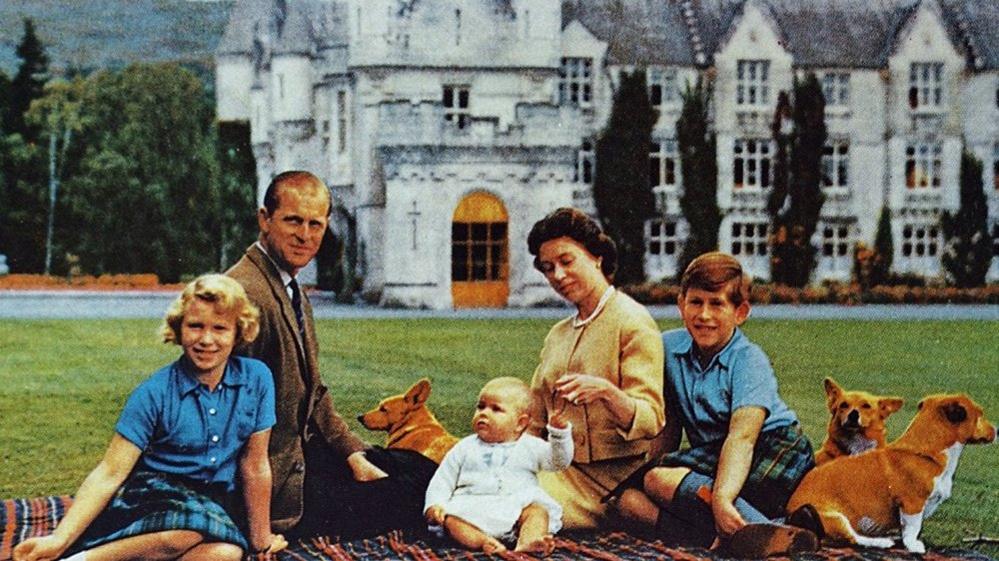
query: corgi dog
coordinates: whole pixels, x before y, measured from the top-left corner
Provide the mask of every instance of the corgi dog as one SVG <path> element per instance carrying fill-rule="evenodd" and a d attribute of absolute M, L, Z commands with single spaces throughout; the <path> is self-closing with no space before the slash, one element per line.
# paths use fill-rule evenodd
<path fill-rule="evenodd" d="M 842 389 L 832 378 L 826 377 L 824 383 L 828 407 L 831 417 L 828 424 L 827 436 L 822 446 L 816 453 L 816 465 L 820 465 L 838 457 L 856 454 L 884 446 L 886 442 L 885 420 L 901 408 L 904 402 L 902 398 L 877 396 L 863 391 L 849 391 Z"/>
<path fill-rule="evenodd" d="M 432 389 L 429 379 L 423 378 L 416 382 L 403 394 L 391 396 L 382 400 L 376 408 L 358 416 L 358 420 L 367 430 L 380 431 L 387 431 L 386 449 L 406 449 L 415 451 L 439 464 L 447 452 L 457 443 L 458 439 L 447 431 L 425 405 Z"/>
<path fill-rule="evenodd" d="M 867 547 L 890 548 L 895 542 L 889 537 L 900 530 L 903 546 L 912 553 L 925 553 L 925 546 L 918 538 L 924 519 L 932 514 L 951 493 L 954 475 L 960 454 L 966 444 L 984 444 L 994 442 L 997 428 L 986 419 L 980 406 L 964 394 L 939 394 L 925 397 L 919 404 L 917 413 L 903 435 L 884 447 L 854 456 L 845 456 L 817 467 L 806 475 L 788 502 L 789 523 L 805 527 L 831 539 Z"/>

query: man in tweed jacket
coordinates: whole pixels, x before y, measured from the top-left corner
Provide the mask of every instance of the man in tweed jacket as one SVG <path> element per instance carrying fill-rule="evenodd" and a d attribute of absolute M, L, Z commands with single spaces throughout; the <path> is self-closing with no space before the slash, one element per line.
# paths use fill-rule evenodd
<path fill-rule="evenodd" d="M 386 477 L 386 473 L 369 461 L 364 454 L 365 445 L 349 428 L 335 409 L 331 396 L 321 379 L 317 364 L 317 342 L 311 306 L 306 296 L 298 289 L 295 274 L 315 256 L 327 228 L 331 206 L 331 194 L 321 180 L 309 172 L 291 171 L 276 176 L 268 187 L 262 208 L 258 211 L 259 238 L 227 273 L 243 285 L 250 299 L 261 311 L 260 334 L 254 342 L 239 353 L 263 360 L 272 371 L 275 383 L 277 423 L 272 431 L 269 452 L 273 475 L 272 500 L 272 523 L 275 530 L 297 535 L 332 532 L 333 518 L 349 509 L 343 496 L 333 496 L 338 488 L 353 481 L 371 481 Z M 300 303 L 297 315 L 294 303 Z"/>

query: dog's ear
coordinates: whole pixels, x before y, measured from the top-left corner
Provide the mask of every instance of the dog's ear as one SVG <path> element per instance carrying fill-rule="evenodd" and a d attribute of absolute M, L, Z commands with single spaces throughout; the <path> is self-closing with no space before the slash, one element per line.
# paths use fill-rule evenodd
<path fill-rule="evenodd" d="M 968 417 L 968 413 L 963 405 L 955 401 L 951 401 L 942 405 L 940 409 L 948 421 L 954 425 L 958 425 L 966 421 Z"/>
<path fill-rule="evenodd" d="M 826 377 L 823 382 L 827 398 L 827 405 L 832 411 L 834 403 L 842 396 L 842 388 L 830 377 Z"/>
<path fill-rule="evenodd" d="M 904 403 L 903 399 L 899 397 L 886 397 L 878 400 L 878 406 L 883 419 L 891 414 L 900 410 Z"/>
<path fill-rule="evenodd" d="M 429 397 L 431 389 L 430 381 L 426 378 L 422 378 L 412 386 L 407 392 L 404 398 L 406 402 L 415 407 L 421 405 L 426 402 Z"/>

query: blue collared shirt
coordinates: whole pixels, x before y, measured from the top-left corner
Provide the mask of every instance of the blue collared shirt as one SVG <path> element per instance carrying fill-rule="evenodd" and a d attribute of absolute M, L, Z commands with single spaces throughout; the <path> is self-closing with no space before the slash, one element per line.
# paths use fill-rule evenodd
<path fill-rule="evenodd" d="M 239 454 L 252 433 L 270 429 L 275 423 L 275 393 L 272 374 L 264 363 L 255 359 L 234 356 L 229 359 L 221 381 L 213 392 L 188 372 L 184 358 L 160 369 L 139 385 L 128 398 L 116 426 L 116 431 L 143 451 L 139 466 L 208 483 L 225 483 L 229 492 L 235 488 L 235 478 Z"/>
<path fill-rule="evenodd" d="M 679 411 L 684 429 L 692 446 L 698 446 L 723 440 L 727 436 L 732 413 L 741 407 L 750 406 L 762 407 L 767 415 L 761 431 L 764 432 L 797 422 L 796 414 L 780 399 L 776 378 L 768 358 L 762 349 L 750 341 L 738 327 L 727 344 L 703 369 L 697 358 L 692 337 L 685 328 L 663 332 L 665 351 L 665 385 L 667 416 Z"/>

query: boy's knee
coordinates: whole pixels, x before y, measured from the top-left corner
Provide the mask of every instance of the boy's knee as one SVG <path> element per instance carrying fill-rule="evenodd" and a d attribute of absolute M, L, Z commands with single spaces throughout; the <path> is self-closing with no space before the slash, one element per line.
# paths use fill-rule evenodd
<path fill-rule="evenodd" d="M 676 490 L 684 478 L 690 471 L 685 468 L 671 468 L 661 467 L 649 470 L 645 475 L 643 479 L 643 484 L 644 488 L 649 495 L 661 501 L 672 501 Z"/>

